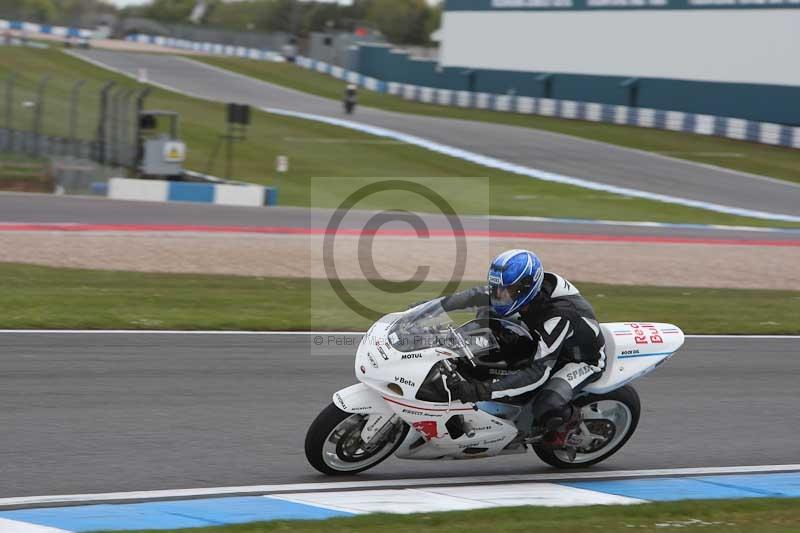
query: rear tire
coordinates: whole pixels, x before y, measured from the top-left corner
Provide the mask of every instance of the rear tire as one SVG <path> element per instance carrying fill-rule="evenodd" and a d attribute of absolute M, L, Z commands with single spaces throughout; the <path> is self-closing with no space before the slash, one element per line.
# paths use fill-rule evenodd
<path fill-rule="evenodd" d="M 332 402 L 318 415 L 309 428 L 305 441 L 305 451 L 308 462 L 317 470 L 328 475 L 345 475 L 359 473 L 375 466 L 387 459 L 399 447 L 409 430 L 409 426 L 403 423 L 402 427 L 389 434 L 389 439 L 375 450 L 365 451 L 360 455 L 348 455 L 346 450 L 348 438 L 356 438 L 354 432 L 358 431 L 360 442 L 360 431 L 363 426 L 362 422 L 367 415 L 349 413 L 341 410 Z"/>
<path fill-rule="evenodd" d="M 583 468 L 591 466 L 607 459 L 624 446 L 636 430 L 639 421 L 641 410 L 641 404 L 637 391 L 631 386 L 627 385 L 608 393 L 600 395 L 589 395 L 581 397 L 574 401 L 573 405 L 581 408 L 584 414 L 591 413 L 592 407 L 602 401 L 606 405 L 622 404 L 627 408 L 628 419 L 623 428 L 615 427 L 615 434 L 605 446 L 612 445 L 606 452 L 603 447 L 589 454 L 577 453 L 575 461 L 569 461 L 566 452 L 560 449 L 554 449 L 539 445 L 533 445 L 534 451 L 538 457 L 546 463 L 557 468 L 568 469 Z M 621 429 L 626 433 L 618 439 L 616 434 Z M 620 408 L 619 413 L 625 413 L 625 410 Z M 592 419 L 588 417 L 583 423 Z"/>

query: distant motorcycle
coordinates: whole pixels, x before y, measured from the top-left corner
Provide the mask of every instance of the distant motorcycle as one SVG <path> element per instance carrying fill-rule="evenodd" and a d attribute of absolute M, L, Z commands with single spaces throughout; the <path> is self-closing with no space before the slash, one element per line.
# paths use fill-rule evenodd
<path fill-rule="evenodd" d="M 307 433 L 304 450 L 311 466 L 328 475 L 352 474 L 372 468 L 393 454 L 402 459 L 469 459 L 523 453 L 530 447 L 542 461 L 559 468 L 582 468 L 604 461 L 624 446 L 636 429 L 642 411 L 638 394 L 629 383 L 649 373 L 672 356 L 684 343 L 684 333 L 675 325 L 659 323 L 601 323 L 606 343 L 607 366 L 600 379 L 586 386 L 572 403 L 581 409 L 580 423 L 567 437 L 563 447 L 554 448 L 544 443 L 541 436 L 530 433 L 534 424 L 530 408 L 537 392 L 513 398 L 465 404 L 451 399 L 447 377 L 485 379 L 507 370 L 504 362 L 493 358 L 512 334 L 532 338 L 523 324 L 508 320 L 479 318 L 454 328 L 449 316 L 436 312 L 437 300 L 403 312 L 384 316 L 367 331 L 356 351 L 355 372 L 360 383 L 335 392 L 333 400 L 314 420 Z"/>
<path fill-rule="evenodd" d="M 355 85 L 348 85 L 345 91 L 343 102 L 344 109 L 345 113 L 350 114 L 354 112 L 357 102 L 357 89 Z"/>

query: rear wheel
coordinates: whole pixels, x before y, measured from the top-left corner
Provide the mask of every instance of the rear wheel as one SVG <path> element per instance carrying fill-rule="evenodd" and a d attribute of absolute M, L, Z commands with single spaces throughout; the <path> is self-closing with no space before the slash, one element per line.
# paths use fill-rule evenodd
<path fill-rule="evenodd" d="M 364 443 L 361 438 L 361 433 L 369 415 L 347 413 L 331 403 L 322 411 L 312 423 L 306 435 L 305 446 L 306 457 L 310 464 L 320 472 L 330 475 L 354 474 L 372 468 L 390 456 L 401 444 L 409 429 L 405 423 L 398 422 L 383 435 L 378 435 L 368 443 Z"/>
<path fill-rule="evenodd" d="M 578 429 L 570 439 L 571 446 L 563 448 L 550 448 L 537 443 L 533 448 L 537 456 L 545 462 L 557 468 L 584 468 L 598 463 L 606 459 L 621 449 L 633 434 L 638 424 L 641 408 L 639 396 L 635 389 L 629 385 L 602 395 L 590 395 L 579 398 L 572 403 L 581 410 L 582 420 Z"/>

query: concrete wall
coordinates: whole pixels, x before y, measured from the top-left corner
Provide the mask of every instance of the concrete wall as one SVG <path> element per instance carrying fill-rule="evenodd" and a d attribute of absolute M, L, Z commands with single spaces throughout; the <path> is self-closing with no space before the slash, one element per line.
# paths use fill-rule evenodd
<path fill-rule="evenodd" d="M 308 52 L 307 56 L 317 60 L 343 67 L 348 68 L 350 59 L 350 48 L 360 43 L 385 42 L 383 38 L 376 35 L 360 36 L 356 36 L 351 33 L 335 33 L 313 32 L 310 35 Z"/>
<path fill-rule="evenodd" d="M 226 205 L 258 207 L 276 204 L 277 192 L 274 188 L 246 184 L 202 183 L 136 179 L 120 178 L 116 177 L 109 180 L 107 191 L 107 196 L 114 199 L 164 202 L 169 201 L 203 203 L 211 203 L 219 205 Z"/>
<path fill-rule="evenodd" d="M 149 19 L 134 17 L 130 17 L 123 20 L 117 29 L 118 36 L 122 37 L 134 34 L 142 34 L 157 35 L 191 41 L 216 43 L 228 45 L 279 51 L 286 45 L 290 43 L 291 35 L 285 32 L 243 32 L 209 28 L 194 25 L 180 24 L 165 24 Z"/>

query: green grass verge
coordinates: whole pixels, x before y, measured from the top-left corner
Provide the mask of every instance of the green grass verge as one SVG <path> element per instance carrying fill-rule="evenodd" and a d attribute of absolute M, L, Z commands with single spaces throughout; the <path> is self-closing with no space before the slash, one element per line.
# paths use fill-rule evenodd
<path fill-rule="evenodd" d="M 274 162 L 277 155 L 290 157 L 290 171 L 278 181 L 280 203 L 285 205 L 312 206 L 311 178 L 322 176 L 340 179 L 358 177 L 372 180 L 380 178 L 487 177 L 490 187 L 474 187 L 466 180 L 448 199 L 458 213 L 587 218 L 611 220 L 648 220 L 666 222 L 800 227 L 800 224 L 785 224 L 726 215 L 674 205 L 636 199 L 541 181 L 493 170 L 406 144 L 375 143 L 376 138 L 350 130 L 304 120 L 275 116 L 256 111 L 246 141 L 236 145 L 235 179 L 263 184 L 275 184 Z M 77 79 L 89 80 L 81 92 L 79 130 L 85 138 L 92 138 L 97 125 L 99 87 L 107 80 L 114 80 L 123 88 L 142 87 L 132 80 L 71 57 L 55 49 L 46 50 L 0 47 L 0 78 L 16 71 L 19 77 L 15 93 L 14 124 L 18 127 L 30 126 L 31 110 L 22 103 L 32 100 L 38 79 L 45 73 L 53 75 L 47 90 L 45 130 L 52 135 L 66 135 L 68 121 L 70 89 Z M 187 97 L 159 89 L 147 100 L 147 107 L 173 110 L 181 114 L 181 133 L 188 146 L 187 168 L 204 171 L 224 125 L 224 105 Z M 313 195 L 314 206 L 329 207 L 353 184 L 331 180 L 325 195 Z M 368 210 L 387 207 L 371 197 L 357 206 Z M 210 173 L 222 173 L 222 158 Z M 433 208 L 412 204 L 418 211 Z"/>
<path fill-rule="evenodd" d="M 405 516 L 382 514 L 314 521 L 278 521 L 239 525 L 230 525 L 196 529 L 175 530 L 165 533 L 261 533 L 287 531 L 302 533 L 374 532 L 387 533 L 413 531 L 417 533 L 486 532 L 528 533 L 534 531 L 561 533 L 611 532 L 661 532 L 675 528 L 692 531 L 736 533 L 795 533 L 800 531 L 800 499 L 753 499 L 749 500 L 720 500 L 655 503 L 627 506 L 598 506 L 561 508 L 523 507 L 440 513 L 424 513 Z"/>
<path fill-rule="evenodd" d="M 395 96 L 362 90 L 359 96 L 361 105 L 399 112 L 498 123 L 545 130 L 663 154 L 670 156 L 796 182 L 800 182 L 800 150 L 709 136 L 557 118 L 440 106 L 404 100 Z M 280 85 L 325 97 L 340 99 L 345 83 L 332 77 L 288 63 L 276 63 L 237 58 L 193 57 L 194 59 Z"/>
<path fill-rule="evenodd" d="M 347 309 L 325 280 L 313 280 L 178 274 L 165 274 L 65 269 L 6 263 L 0 263 L 0 274 L 4 287 L 0 294 L 0 329 L 160 329 L 217 330 L 364 330 L 372 322 Z M 800 292 L 761 290 L 737 290 L 619 286 L 590 283 L 577 283 L 583 293 L 593 304 L 601 321 L 658 321 L 678 324 L 686 333 L 800 334 Z M 444 283 L 425 283 L 412 293 L 392 294 L 374 287 L 366 281 L 353 281 L 345 284 L 356 299 L 384 313 L 405 308 L 411 303 L 438 296 Z M 478 283 L 466 282 L 465 287 Z"/>

